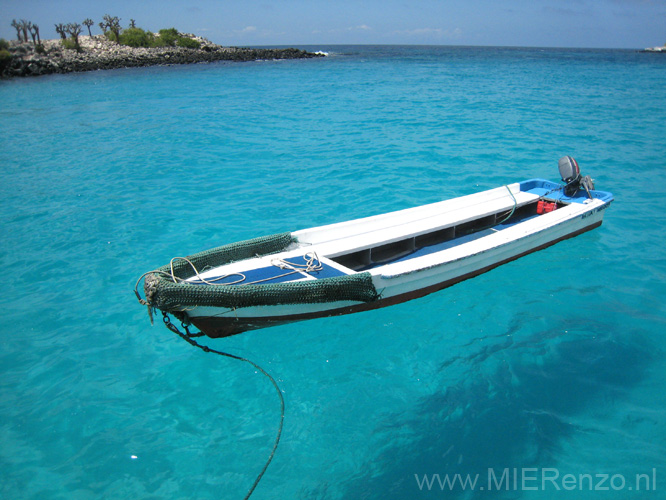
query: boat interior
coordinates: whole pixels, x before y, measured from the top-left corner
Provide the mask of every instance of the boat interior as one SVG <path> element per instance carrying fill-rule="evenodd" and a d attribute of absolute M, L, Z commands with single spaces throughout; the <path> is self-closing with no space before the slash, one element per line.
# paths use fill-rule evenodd
<path fill-rule="evenodd" d="M 187 280 L 193 284 L 212 284 L 241 285 L 286 282 L 303 279 L 319 279 L 345 275 L 351 272 L 363 272 L 382 266 L 431 254 L 466 243 L 503 230 L 520 223 L 543 215 L 573 203 L 587 203 L 590 197 L 612 202 L 612 194 L 600 191 L 580 192 L 570 196 L 563 195 L 558 184 L 540 179 L 532 179 L 519 184 L 519 191 L 534 196 L 528 202 L 517 203 L 511 208 L 504 207 L 495 213 L 481 215 L 474 219 L 444 227 L 434 227 L 430 230 L 424 228 L 419 232 L 398 236 L 392 241 L 375 244 L 368 238 L 349 252 L 341 249 L 329 251 L 321 247 L 319 256 L 313 252 L 297 255 L 292 250 L 286 259 L 277 257 L 269 263 L 263 261 L 257 269 L 247 269 L 239 262 L 234 264 L 230 275 L 215 276 L 215 271 L 204 272 L 205 279 L 194 277 Z M 389 237 L 397 233 L 390 231 Z"/>
<path fill-rule="evenodd" d="M 423 234 L 407 237 L 397 241 L 336 256 L 329 258 L 333 261 L 356 272 L 366 271 L 379 266 L 414 258 L 440 251 L 474 240 L 560 208 L 567 205 L 560 201 L 546 202 L 536 200 L 511 210 L 505 210 L 456 225 Z"/>
<path fill-rule="evenodd" d="M 458 224 L 424 233 L 410 236 L 395 241 L 337 255 L 314 255 L 310 252 L 285 259 L 276 258 L 270 265 L 265 265 L 252 269 L 247 268 L 222 276 L 210 276 L 205 272 L 206 280 L 201 280 L 195 277 L 188 279 L 188 283 L 197 284 L 242 285 L 267 283 L 282 283 L 304 279 L 320 279 L 344 275 L 353 272 L 364 272 L 383 265 L 415 258 L 441 251 L 491 234 L 565 206 L 565 202 L 535 200 L 525 204 Z"/>

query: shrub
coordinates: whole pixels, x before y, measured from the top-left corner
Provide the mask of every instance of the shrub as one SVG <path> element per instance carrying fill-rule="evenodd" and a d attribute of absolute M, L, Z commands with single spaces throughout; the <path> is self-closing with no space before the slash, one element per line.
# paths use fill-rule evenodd
<path fill-rule="evenodd" d="M 5 39 L 1 38 L 0 39 L 0 50 L 5 50 L 6 52 L 9 48 L 9 44 Z"/>
<path fill-rule="evenodd" d="M 154 36 L 153 34 L 153 38 L 151 43 L 151 47 L 155 48 L 158 47 L 165 47 L 166 45 L 164 41 L 161 36 Z"/>
<path fill-rule="evenodd" d="M 116 42 L 118 41 L 115 33 L 111 31 L 105 31 L 104 34 L 109 41 Z"/>
<path fill-rule="evenodd" d="M 149 47 L 153 46 L 154 35 L 150 32 L 147 32 L 140 28 L 129 28 L 124 30 L 123 30 L 120 36 L 120 43 L 132 47 Z"/>
<path fill-rule="evenodd" d="M 44 45 L 40 44 L 39 44 L 35 46 L 35 52 L 39 54 L 45 54 L 46 52 Z"/>
<path fill-rule="evenodd" d="M 180 37 L 179 32 L 174 28 L 170 28 L 168 29 L 163 29 L 159 30 L 159 35 L 165 45 L 170 46 L 175 46 L 177 42 Z"/>
<path fill-rule="evenodd" d="M 185 37 L 180 37 L 177 42 L 177 45 L 180 47 L 188 48 L 192 49 L 196 49 L 200 48 L 200 42 L 197 41 L 193 39 Z"/>
<path fill-rule="evenodd" d="M 9 51 L 3 48 L 4 49 L 0 49 L 0 70 L 2 70 L 10 65 L 12 57 Z"/>
<path fill-rule="evenodd" d="M 132 47 L 147 47 L 151 48 L 168 46 L 175 47 L 175 46 L 194 49 L 200 48 L 200 42 L 187 37 L 182 37 L 175 28 L 163 29 L 159 31 L 159 37 L 151 32 L 136 27 L 124 29 L 120 34 L 118 40 L 115 33 L 109 30 L 105 32 L 105 36 L 111 41 L 116 41 L 121 44 Z"/>
<path fill-rule="evenodd" d="M 61 43 L 62 45 L 65 49 L 74 50 L 78 50 L 79 48 L 74 40 L 70 39 L 61 39 Z"/>

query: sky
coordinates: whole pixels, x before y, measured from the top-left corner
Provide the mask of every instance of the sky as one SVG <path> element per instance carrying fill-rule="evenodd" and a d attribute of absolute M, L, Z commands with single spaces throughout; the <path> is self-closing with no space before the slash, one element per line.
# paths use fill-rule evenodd
<path fill-rule="evenodd" d="M 25 19 L 39 26 L 42 39 L 57 38 L 54 28 L 55 23 L 82 22 L 86 17 L 94 20 L 93 34 L 102 33 L 97 25 L 105 13 L 119 17 L 124 28 L 134 18 L 138 27 L 155 31 L 173 26 L 182 32 L 198 34 L 220 45 L 249 46 L 264 45 L 401 44 L 600 48 L 623 48 L 638 49 L 666 44 L 666 0 L 334 0 L 114 0 L 0 0 L 0 38 L 13 39 L 17 36 L 11 25 L 13 19 Z"/>

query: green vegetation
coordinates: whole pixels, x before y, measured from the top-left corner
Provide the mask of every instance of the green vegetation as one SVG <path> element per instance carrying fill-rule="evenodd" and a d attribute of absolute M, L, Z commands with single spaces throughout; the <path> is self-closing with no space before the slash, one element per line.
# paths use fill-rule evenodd
<path fill-rule="evenodd" d="M 10 52 L 4 48 L 0 48 L 0 71 L 4 70 L 5 68 L 11 64 L 11 60 L 12 58 Z M 0 41 L 0 42 L 4 42 L 6 43 L 4 39 Z"/>
<path fill-rule="evenodd" d="M 71 37 L 71 39 L 74 43 L 75 50 L 81 52 L 82 50 L 80 46 L 78 38 L 82 30 L 82 26 L 77 23 L 71 23 L 67 25 L 67 30 Z"/>
<path fill-rule="evenodd" d="M 166 46 L 175 46 L 180 36 L 179 32 L 174 28 L 167 29 L 163 29 L 159 31 L 159 36 L 163 41 Z"/>
<path fill-rule="evenodd" d="M 9 51 L 8 52 L 9 47 L 9 43 L 4 39 L 0 38 L 0 71 L 4 70 L 5 68 L 11 64 L 11 55 Z"/>
<path fill-rule="evenodd" d="M 193 39 L 185 37 L 180 37 L 177 42 L 177 46 L 192 49 L 196 49 L 200 48 L 200 43 L 197 41 Z"/>
<path fill-rule="evenodd" d="M 175 28 L 161 29 L 158 34 L 143 29 L 136 26 L 136 22 L 131 18 L 128 29 L 122 29 L 120 25 L 120 18 L 107 15 L 103 15 L 103 21 L 98 24 L 107 39 L 126 46 L 151 48 L 158 47 L 180 47 L 192 49 L 197 49 L 201 46 L 200 42 L 180 34 Z M 60 36 L 63 47 L 73 50 L 82 51 L 79 40 L 82 30 L 82 25 L 88 27 L 88 34 L 92 37 L 91 27 L 96 23 L 87 17 L 82 23 L 55 24 L 55 30 Z M 39 27 L 26 20 L 18 21 L 14 19 L 10 25 L 16 29 L 18 41 L 22 43 L 27 43 L 29 33 L 37 51 L 41 53 L 45 52 L 39 37 Z"/>
<path fill-rule="evenodd" d="M 174 28 L 169 28 L 167 29 L 163 29 L 159 31 L 159 36 L 162 40 L 166 46 L 177 46 L 187 48 L 197 49 L 200 48 L 200 43 L 188 37 L 181 36 L 179 32 Z"/>
<path fill-rule="evenodd" d="M 158 36 L 150 31 L 135 27 L 131 27 L 121 31 L 118 39 L 115 33 L 108 31 L 105 34 L 109 40 L 118 42 L 122 45 L 133 47 L 143 47 L 150 48 L 170 46 L 175 48 L 175 46 L 195 49 L 200 47 L 200 43 L 190 38 L 181 36 L 179 32 L 174 28 L 164 29 L 160 30 Z"/>
<path fill-rule="evenodd" d="M 147 32 L 140 28 L 129 28 L 122 31 L 119 42 L 120 44 L 132 47 L 155 47 L 155 37 L 152 32 Z"/>
<path fill-rule="evenodd" d="M 77 50 L 77 46 L 74 40 L 65 38 L 61 40 L 61 45 L 66 49 L 73 50 Z"/>

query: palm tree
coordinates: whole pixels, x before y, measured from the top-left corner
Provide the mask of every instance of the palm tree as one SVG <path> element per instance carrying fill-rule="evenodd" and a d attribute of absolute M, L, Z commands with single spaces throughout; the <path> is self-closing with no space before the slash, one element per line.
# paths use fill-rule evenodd
<path fill-rule="evenodd" d="M 91 27 L 94 23 L 91 19 L 87 18 L 81 23 L 87 27 L 89 32 L 89 36 L 92 37 L 91 31 Z"/>

